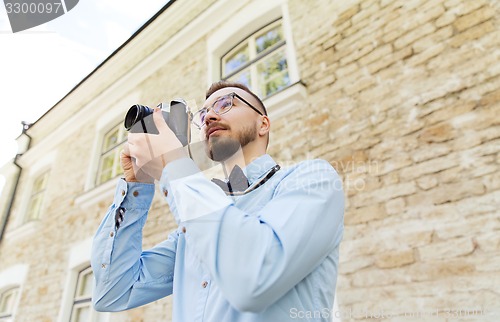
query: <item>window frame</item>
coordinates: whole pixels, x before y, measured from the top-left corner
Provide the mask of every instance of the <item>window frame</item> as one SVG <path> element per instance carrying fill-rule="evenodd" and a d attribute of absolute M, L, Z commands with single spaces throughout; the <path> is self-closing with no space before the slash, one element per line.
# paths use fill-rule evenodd
<path fill-rule="evenodd" d="M 76 283 L 72 301 L 72 305 L 70 311 L 69 322 L 82 322 L 84 321 L 77 321 L 75 316 L 75 312 L 80 308 L 84 307 L 88 307 L 90 312 L 89 316 L 89 320 L 84 322 L 92 322 L 96 321 L 98 317 L 98 313 L 93 309 L 92 302 L 92 289 L 89 294 L 80 295 L 79 292 L 84 282 L 85 281 L 81 278 L 88 274 L 90 278 L 93 278 L 93 272 L 91 266 L 87 266 L 78 272 L 76 279 Z"/>
<path fill-rule="evenodd" d="M 6 311 L 0 311 L 0 321 L 4 322 L 5 321 L 13 321 L 13 317 L 16 310 L 21 288 L 19 285 L 14 285 L 7 288 L 6 288 L 0 292 L 0 310 L 1 310 L 3 305 L 4 305 L 5 301 L 7 295 L 13 295 L 10 293 L 15 292 L 12 299 L 11 300 L 11 307 L 7 308 L 8 310 Z"/>
<path fill-rule="evenodd" d="M 255 0 L 244 4 L 234 1 L 223 0 L 217 3 L 219 9 L 224 8 L 220 23 L 216 29 L 211 31 L 206 40 L 206 48 L 208 60 L 207 65 L 207 77 L 206 84 L 207 88 L 213 83 L 220 80 L 221 72 L 221 57 L 235 46 L 241 42 L 241 35 L 246 35 L 248 30 L 259 30 L 271 22 L 281 19 L 286 43 L 286 53 L 290 85 L 266 97 L 263 101 L 271 119 L 277 119 L 288 117 L 307 103 L 307 91 L 305 85 L 301 80 L 297 60 L 288 5 L 288 1 L 278 0 Z"/>
<path fill-rule="evenodd" d="M 12 310 L 8 314 L 3 314 L 0 318 L 0 322 L 15 321 L 22 293 L 23 293 L 24 283 L 28 270 L 29 265 L 25 264 L 16 264 L 0 271 L 0 294 L 5 294 L 13 289 L 17 289 L 17 295 L 13 302 Z M 4 267 L 0 267 L 1 270 Z"/>
<path fill-rule="evenodd" d="M 250 72 L 250 88 L 260 96 L 263 100 L 289 87 L 293 84 L 290 73 L 289 62 L 289 50 L 287 50 L 288 40 L 288 35 L 285 31 L 284 18 L 280 16 L 255 29 L 244 37 L 240 39 L 237 43 L 222 54 L 219 58 L 219 76 L 221 80 L 226 80 L 248 69 Z M 283 54 L 287 63 L 287 67 L 286 71 L 288 79 L 288 84 L 278 90 L 267 95 L 265 93 L 261 93 L 261 87 L 266 84 L 261 83 L 258 76 L 258 64 L 269 58 L 280 50 L 284 50 Z M 256 39 L 264 35 L 277 26 L 280 26 L 283 38 L 264 51 L 257 53 Z M 249 49 L 248 54 L 249 60 L 229 73 L 225 74 L 225 59 L 230 55 L 237 52 L 238 49 L 246 47 L 247 45 Z"/>
<path fill-rule="evenodd" d="M 73 245 L 69 251 L 69 256 L 66 271 L 66 280 L 64 285 L 59 314 L 56 322 L 66 322 L 71 321 L 73 313 L 75 301 L 75 297 L 78 293 L 79 279 L 80 274 L 90 269 L 90 256 L 93 240 L 91 236 Z M 91 303 L 91 310 L 94 320 L 97 316 L 97 321 L 106 322 L 110 320 L 110 312 L 99 312 L 95 311 Z M 92 284 L 96 285 L 94 280 Z"/>
<path fill-rule="evenodd" d="M 99 157 L 97 161 L 97 168 L 96 173 L 94 179 L 94 186 L 99 186 L 109 181 L 114 179 L 124 172 L 117 171 L 118 167 L 120 164 L 120 147 L 126 142 L 127 138 L 126 134 L 127 132 L 123 125 L 123 119 L 117 123 L 115 122 L 113 126 L 108 128 L 100 137 L 101 143 L 100 141 Z M 110 154 L 115 154 L 113 157 L 114 161 L 111 170 L 111 176 L 107 179 L 101 182 L 101 177 L 103 173 L 102 169 L 103 165 L 104 158 Z M 112 147 L 108 148 L 104 151 L 107 136 L 117 129 L 118 131 L 118 135 L 119 140 Z"/>
<path fill-rule="evenodd" d="M 31 183 L 31 188 L 26 206 L 26 209 L 24 213 L 24 223 L 32 222 L 40 220 L 43 207 L 45 202 L 48 183 L 50 176 L 50 169 L 46 169 L 38 173 L 38 174 Z M 39 191 L 35 190 L 38 180 L 42 178 L 42 176 L 44 181 L 42 189 Z M 35 198 L 39 198 L 41 199 L 37 205 L 38 209 L 32 211 L 33 203 Z M 32 212 L 34 215 L 33 217 Z"/>

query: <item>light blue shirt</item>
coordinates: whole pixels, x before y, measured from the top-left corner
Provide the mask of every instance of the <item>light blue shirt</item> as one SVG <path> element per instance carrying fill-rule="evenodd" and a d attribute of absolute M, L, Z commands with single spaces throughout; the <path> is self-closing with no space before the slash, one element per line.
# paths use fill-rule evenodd
<path fill-rule="evenodd" d="M 343 233 L 344 196 L 339 176 L 330 164 L 323 160 L 308 160 L 278 171 L 262 186 L 242 196 L 230 197 L 201 173 L 191 159 L 184 158 L 170 163 L 163 170 L 160 186 L 166 195 L 166 199 L 179 226 L 167 239 L 149 250 L 142 250 L 142 232 L 155 189 L 153 184 L 119 182 L 113 202 L 94 237 L 91 262 L 96 282 L 92 299 L 97 311 L 120 311 L 136 307 L 173 294 L 173 322 L 209 321 L 219 322 L 331 321 L 335 293 L 339 255 L 339 246 Z M 259 182 L 277 163 L 267 154 L 255 160 L 244 169 L 251 185 Z M 120 207 L 125 210 L 119 230 L 115 230 L 115 212 Z"/>

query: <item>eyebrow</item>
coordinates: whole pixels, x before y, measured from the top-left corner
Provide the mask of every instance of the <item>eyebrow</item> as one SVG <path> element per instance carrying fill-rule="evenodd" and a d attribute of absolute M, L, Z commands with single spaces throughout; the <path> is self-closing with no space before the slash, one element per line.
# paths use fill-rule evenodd
<path fill-rule="evenodd" d="M 221 98 L 230 94 L 231 93 L 223 95 L 222 95 L 218 97 L 212 102 L 207 106 L 210 106 L 211 107 L 215 102 Z M 207 109 L 209 107 L 205 106 L 201 106 L 203 107 L 199 110 L 203 109 Z M 205 102 L 206 104 L 206 101 Z"/>

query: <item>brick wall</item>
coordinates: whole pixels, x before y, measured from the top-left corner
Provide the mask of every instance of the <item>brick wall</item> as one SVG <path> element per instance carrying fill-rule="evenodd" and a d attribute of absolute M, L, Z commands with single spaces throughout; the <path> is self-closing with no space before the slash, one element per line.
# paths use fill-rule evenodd
<path fill-rule="evenodd" d="M 430 311 L 437 320 L 468 315 L 480 321 L 495 320 L 489 313 L 496 308 L 499 316 L 500 290 L 500 116 L 500 14 L 498 1 L 462 1 L 458 0 L 400 1 L 369 0 L 361 1 L 300 1 L 293 1 L 290 8 L 293 31 L 302 78 L 308 86 L 308 105 L 280 123 L 279 146 L 292 146 L 293 153 L 328 159 L 343 176 L 347 200 L 344 241 L 341 250 L 338 298 L 340 313 L 347 320 L 366 320 L 366 313 L 377 321 L 382 313 L 398 315 L 391 318 L 396 321 L 413 316 L 419 321 Z M 301 129 L 305 123 L 307 131 L 285 135 L 287 129 Z"/>

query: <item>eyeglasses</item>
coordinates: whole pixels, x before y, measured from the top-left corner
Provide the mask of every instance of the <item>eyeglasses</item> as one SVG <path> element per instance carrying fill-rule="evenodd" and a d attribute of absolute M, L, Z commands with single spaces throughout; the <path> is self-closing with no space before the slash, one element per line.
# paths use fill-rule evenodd
<path fill-rule="evenodd" d="M 212 109 L 217 115 L 221 115 L 226 113 L 230 111 L 233 106 L 233 101 L 234 97 L 236 97 L 255 111 L 261 115 L 265 115 L 263 113 L 253 106 L 247 101 L 237 94 L 233 92 L 223 96 L 219 98 L 213 103 L 211 107 L 206 107 L 201 109 L 193 115 L 192 122 L 193 125 L 200 129 L 205 126 L 205 118 L 209 110 Z"/>

